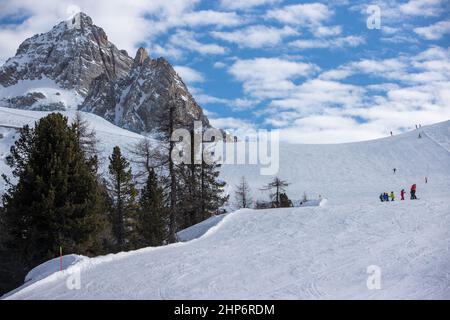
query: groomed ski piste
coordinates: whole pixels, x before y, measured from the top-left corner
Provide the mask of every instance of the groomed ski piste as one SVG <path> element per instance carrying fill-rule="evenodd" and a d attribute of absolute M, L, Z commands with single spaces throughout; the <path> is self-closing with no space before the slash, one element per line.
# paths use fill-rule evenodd
<path fill-rule="evenodd" d="M 299 200 L 305 191 L 311 198 L 317 198 L 319 194 L 325 199 L 320 206 L 263 210 L 241 209 L 213 219 L 178 234 L 185 237 L 182 242 L 160 247 L 90 258 L 71 255 L 64 257 L 63 271 L 59 271 L 59 259 L 50 261 L 31 272 L 23 286 L 3 296 L 2 299 L 341 299 L 450 299 L 450 120 L 394 136 L 371 141 L 330 145 L 280 145 L 280 169 L 278 175 L 292 183 L 286 191 L 290 198 Z M 95 115 L 83 114 L 96 131 L 106 157 L 115 145 L 130 146 L 141 139 L 140 135 L 118 128 Z M 220 176 L 228 183 L 227 191 L 233 196 L 233 188 L 244 174 L 252 189 L 254 199 L 266 200 L 268 195 L 258 190 L 273 177 L 260 175 L 257 165 L 225 165 Z M 14 128 L 33 122 L 48 113 L 0 108 L 0 127 L 3 137 L 0 141 L 0 151 L 2 158 L 6 155 L 15 134 Z M 374 266 L 380 271 L 380 289 L 372 289 L 367 284 Z M 379 202 L 379 193 L 394 191 L 397 197 L 394 202 Z M 409 189 L 413 182 L 417 184 L 417 200 L 409 200 Z M 399 201 L 399 192 L 403 187 L 407 193 L 406 201 Z M 79 289 L 70 285 L 74 279 L 79 279 Z M 1 160 L 0 169 L 5 173 L 9 170 Z"/>

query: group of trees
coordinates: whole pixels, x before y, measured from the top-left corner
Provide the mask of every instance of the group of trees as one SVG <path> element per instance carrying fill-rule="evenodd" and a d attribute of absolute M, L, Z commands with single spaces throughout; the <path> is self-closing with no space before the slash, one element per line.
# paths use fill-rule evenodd
<path fill-rule="evenodd" d="M 294 206 L 292 202 L 288 197 L 286 193 L 286 187 L 290 185 L 287 181 L 283 180 L 278 177 L 274 177 L 272 181 L 271 181 L 260 190 L 265 191 L 269 191 L 270 202 L 257 201 L 255 207 L 258 209 L 269 208 L 290 207 Z M 236 187 L 235 194 L 235 201 L 236 205 L 240 208 L 249 208 L 252 206 L 253 202 L 250 188 L 246 179 L 242 177 L 239 183 Z"/>
<path fill-rule="evenodd" d="M 104 176 L 99 172 L 99 157 L 95 132 L 89 129 L 86 122 L 79 116 L 71 123 L 61 113 L 53 113 L 37 121 L 34 127 L 24 126 L 7 159 L 7 163 L 12 169 L 12 178 L 3 177 L 9 185 L 7 192 L 3 195 L 0 210 L 0 293 L 9 290 L 21 283 L 25 274 L 33 267 L 56 256 L 61 246 L 65 254 L 74 253 L 90 256 L 163 244 L 176 241 L 176 232 L 200 221 L 217 212 L 227 199 L 223 194 L 223 182 L 218 181 L 218 166 L 205 164 L 175 164 L 171 158 L 173 144 L 169 138 L 153 145 L 146 139 L 140 142 L 130 151 L 133 155 L 132 160 L 138 169 L 134 175 L 129 161 L 117 145 L 109 157 L 108 175 Z M 166 123 L 162 123 L 163 138 L 168 138 L 172 127 Z"/>

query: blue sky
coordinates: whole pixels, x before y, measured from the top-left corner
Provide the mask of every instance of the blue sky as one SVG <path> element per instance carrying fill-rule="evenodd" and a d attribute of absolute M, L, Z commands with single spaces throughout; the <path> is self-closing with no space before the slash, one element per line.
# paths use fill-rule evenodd
<path fill-rule="evenodd" d="M 180 0 L 91 1 L 41 0 L 39 7 L 31 0 L 0 0 L 0 59 L 4 60 L 13 55 L 22 40 L 36 33 L 46 32 L 54 25 L 80 10 L 91 16 L 96 24 L 104 28 L 110 40 L 133 56 L 139 46 L 145 46 L 152 57 L 164 56 L 174 65 L 187 84 L 192 94 L 205 110 L 214 125 L 243 132 L 260 128 L 279 129 L 281 138 L 290 142 L 313 143 L 332 143 L 371 139 L 413 128 L 417 123 L 426 124 L 450 119 L 450 0 L 408 0 L 404 1 L 384 0 L 364 2 L 340 0 L 331 2 L 274 0 L 220 1 Z M 367 20 L 373 11 L 367 12 L 369 5 L 376 5 L 380 10 L 381 29 L 367 29 Z"/>

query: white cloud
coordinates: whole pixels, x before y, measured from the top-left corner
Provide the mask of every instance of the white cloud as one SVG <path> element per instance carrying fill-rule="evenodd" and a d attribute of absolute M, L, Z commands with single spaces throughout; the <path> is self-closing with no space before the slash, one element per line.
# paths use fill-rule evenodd
<path fill-rule="evenodd" d="M 197 40 L 194 32 L 190 31 L 183 30 L 179 30 L 171 36 L 169 40 L 170 44 L 174 47 L 181 47 L 190 51 L 196 52 L 203 55 L 219 55 L 224 54 L 227 50 L 226 48 L 217 44 L 209 43 L 203 43 Z"/>
<path fill-rule="evenodd" d="M 349 10 L 359 11 L 363 16 L 367 16 L 366 10 L 369 5 L 374 4 L 380 6 L 383 23 L 395 23 L 397 29 L 402 20 L 408 19 L 419 16 L 425 16 L 429 17 L 436 16 L 444 12 L 445 2 L 448 0 L 410 0 L 406 2 L 401 2 L 397 0 L 378 0 L 371 3 L 361 3 L 351 6 Z"/>
<path fill-rule="evenodd" d="M 325 21 L 331 17 L 333 13 L 327 6 L 321 3 L 309 3 L 305 4 L 288 5 L 280 9 L 274 9 L 267 12 L 267 17 L 278 20 L 278 21 L 286 24 L 299 25 L 306 25 L 310 24 L 314 25 L 318 25 Z"/>
<path fill-rule="evenodd" d="M 315 65 L 307 63 L 286 60 L 275 58 L 254 58 L 256 59 L 238 60 L 228 69 L 229 73 L 235 77 L 239 81 L 243 82 L 244 91 L 257 98 L 266 98 L 282 96 L 296 87 L 292 80 L 297 78 L 310 76 L 320 69 Z"/>
<path fill-rule="evenodd" d="M 331 143 L 357 141 L 378 138 L 389 133 L 389 131 L 399 132 L 407 128 L 412 128 L 415 123 L 429 124 L 450 119 L 450 95 L 448 89 L 450 85 L 450 49 L 435 46 L 413 56 L 403 55 L 397 58 L 375 60 L 365 59 L 347 64 L 335 69 L 323 72 L 318 78 L 309 80 L 297 86 L 284 97 L 272 100 L 265 112 L 266 123 L 280 128 L 281 139 L 296 143 Z M 353 74 L 370 74 L 376 77 L 390 79 L 400 82 L 378 82 L 367 86 L 343 83 L 342 80 Z"/>
<path fill-rule="evenodd" d="M 342 27 L 340 26 L 318 26 L 318 27 L 313 29 L 312 32 L 313 32 L 315 36 L 319 37 L 336 36 L 342 33 Z"/>
<path fill-rule="evenodd" d="M 194 26 L 216 25 L 221 26 L 227 26 L 227 27 L 240 25 L 242 23 L 242 19 L 234 12 L 223 12 L 208 10 L 203 10 L 187 13 L 182 16 L 182 20 L 185 25 Z"/>
<path fill-rule="evenodd" d="M 299 33 L 294 29 L 287 26 L 283 28 L 270 27 L 263 25 L 255 25 L 229 32 L 217 31 L 211 32 L 212 36 L 219 39 L 237 44 L 241 47 L 258 48 L 272 46 L 274 46 L 282 42 L 283 38 L 290 36 L 296 35 Z"/>
<path fill-rule="evenodd" d="M 205 80 L 203 74 L 194 69 L 191 68 L 186 66 L 182 66 L 176 65 L 178 66 L 174 66 L 175 71 L 178 73 L 185 82 L 192 83 L 204 82 Z"/>
<path fill-rule="evenodd" d="M 350 47 L 355 47 L 360 45 L 364 43 L 365 39 L 360 36 L 347 36 L 343 37 L 340 37 L 328 39 L 301 39 L 290 42 L 289 45 L 300 49 L 327 48 L 331 49 L 335 48 Z"/>
<path fill-rule="evenodd" d="M 221 69 L 225 68 L 227 66 L 224 62 L 220 61 L 218 61 L 214 63 L 213 66 L 214 68 Z"/>
<path fill-rule="evenodd" d="M 399 5 L 399 11 L 403 14 L 414 16 L 435 16 L 441 13 L 443 9 L 443 5 L 446 0 L 411 0 L 406 3 Z"/>
<path fill-rule="evenodd" d="M 228 107 L 234 111 L 240 111 L 253 108 L 260 102 L 259 100 L 242 98 L 231 99 L 221 98 L 205 94 L 195 94 L 195 98 L 198 103 L 205 105 L 214 104 L 223 105 Z"/>
<path fill-rule="evenodd" d="M 343 108 L 356 107 L 362 105 L 365 91 L 362 87 L 354 85 L 341 83 L 336 81 L 317 79 L 311 79 L 299 85 L 292 91 L 288 97 L 274 100 L 271 103 L 269 108 L 275 108 L 275 110 L 296 110 L 299 115 L 308 115 L 312 113 L 322 112 L 324 109 L 331 108 Z"/>
<path fill-rule="evenodd" d="M 264 5 L 273 5 L 278 3 L 282 1 L 283 0 L 247 0 L 243 1 L 231 0 L 221 0 L 220 5 L 224 8 L 233 10 L 238 9 L 244 10 Z"/>
<path fill-rule="evenodd" d="M 441 39 L 444 35 L 449 34 L 450 34 L 450 20 L 446 21 L 440 21 L 432 25 L 425 27 L 419 27 L 414 29 L 414 32 L 426 39 L 429 40 L 437 40 Z"/>
<path fill-rule="evenodd" d="M 173 58 L 177 60 L 182 58 L 183 54 L 183 50 L 172 45 L 160 46 L 162 45 L 156 44 L 152 44 L 148 51 L 149 51 L 150 56 L 154 57 L 158 56 L 159 57 L 160 56 L 168 58 Z"/>

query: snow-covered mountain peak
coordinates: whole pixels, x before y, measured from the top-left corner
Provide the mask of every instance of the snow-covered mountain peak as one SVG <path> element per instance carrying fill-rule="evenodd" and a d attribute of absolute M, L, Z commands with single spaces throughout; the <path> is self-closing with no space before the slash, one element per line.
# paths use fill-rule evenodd
<path fill-rule="evenodd" d="M 33 110 L 54 110 L 81 109 L 95 113 L 116 124 L 137 132 L 150 131 L 157 128 L 161 119 L 167 111 L 166 104 L 176 96 L 181 98 L 177 106 L 177 114 L 183 123 L 192 124 L 193 120 L 199 120 L 210 125 L 202 110 L 194 100 L 182 80 L 165 58 L 151 59 L 147 51 L 143 48 L 138 49 L 134 59 L 111 43 L 103 29 L 95 25 L 92 19 L 82 11 L 69 19 L 54 26 L 50 31 L 26 39 L 19 47 L 15 56 L 9 59 L 0 69 L 0 107 L 4 107 Z"/>
<path fill-rule="evenodd" d="M 89 26 L 94 26 L 92 18 L 83 12 L 78 12 L 65 22 L 67 23 L 68 28 L 82 29 Z"/>
<path fill-rule="evenodd" d="M 134 59 L 134 66 L 142 65 L 146 62 L 149 61 L 149 55 L 146 49 L 142 47 L 141 46 L 138 50 Z"/>

